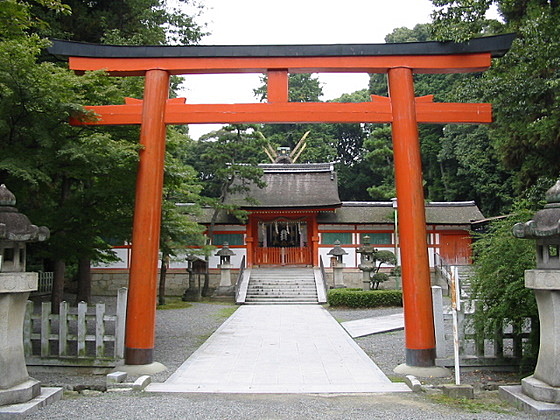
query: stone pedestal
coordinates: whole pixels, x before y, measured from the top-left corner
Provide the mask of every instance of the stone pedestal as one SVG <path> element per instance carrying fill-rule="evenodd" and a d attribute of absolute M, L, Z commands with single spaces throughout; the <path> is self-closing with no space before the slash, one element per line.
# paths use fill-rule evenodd
<path fill-rule="evenodd" d="M 0 273 L 0 399 L 0 405 L 16 404 L 26 402 L 38 396 L 41 391 L 40 383 L 29 376 L 26 368 L 23 344 L 23 326 L 26 304 L 30 291 L 37 290 L 38 280 L 37 273 L 16 272 L 12 273 Z"/>
<path fill-rule="evenodd" d="M 539 312 L 540 326 L 540 345 L 536 368 L 533 375 L 522 380 L 522 389 L 525 394 L 536 400 L 552 403 L 560 404 L 560 280 L 560 270 L 540 270 L 526 270 L 525 275 L 525 286 L 534 290 Z"/>
<path fill-rule="evenodd" d="M 360 268 L 362 271 L 362 281 L 363 287 L 361 288 L 365 291 L 371 290 L 370 289 L 370 271 L 367 271 L 362 268 Z"/>
<path fill-rule="evenodd" d="M 220 283 L 214 294 L 216 296 L 233 296 L 235 293 L 235 289 L 233 285 L 232 287 L 231 280 L 231 269 L 234 267 L 230 264 L 221 264 L 217 266 L 220 270 Z"/>
<path fill-rule="evenodd" d="M 333 267 L 333 278 L 334 288 L 346 288 L 344 281 L 343 269 L 345 268 L 345 264 L 343 263 L 336 262 Z"/>

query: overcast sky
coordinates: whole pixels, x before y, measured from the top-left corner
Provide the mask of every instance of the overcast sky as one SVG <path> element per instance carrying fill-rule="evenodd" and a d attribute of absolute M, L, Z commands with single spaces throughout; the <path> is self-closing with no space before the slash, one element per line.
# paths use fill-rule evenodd
<path fill-rule="evenodd" d="M 212 33 L 201 41 L 201 45 L 252 45 L 275 44 L 337 44 L 360 43 L 383 43 L 385 36 L 397 27 L 413 28 L 416 24 L 429 22 L 433 4 L 428 0 L 282 0 L 278 1 L 264 0 L 202 0 L 206 10 L 199 21 L 207 23 L 207 32 Z M 183 93 L 189 103 L 237 103 L 256 102 L 252 92 L 260 84 L 258 75 L 194 75 L 185 77 Z M 324 94 L 322 101 L 368 87 L 368 74 L 331 74 L 320 76 Z M 194 139 L 217 127 L 207 125 L 190 125 L 190 133 Z"/>

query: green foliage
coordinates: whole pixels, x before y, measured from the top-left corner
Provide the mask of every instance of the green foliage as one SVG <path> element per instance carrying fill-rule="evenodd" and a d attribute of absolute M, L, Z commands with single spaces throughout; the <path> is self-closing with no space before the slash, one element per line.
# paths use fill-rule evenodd
<path fill-rule="evenodd" d="M 541 177 L 556 178 L 560 172 L 560 154 L 559 150 L 560 128 L 559 104 L 560 100 L 560 73 L 558 69 L 560 61 L 560 46 L 557 41 L 560 36 L 560 7 L 558 2 L 534 0 L 523 1 L 495 0 L 433 0 L 434 5 L 439 7 L 434 14 L 434 34 L 440 40 L 464 40 L 473 36 L 507 32 L 515 32 L 517 36 L 510 51 L 502 58 L 495 60 L 492 67 L 480 76 L 471 78 L 457 91 L 458 95 L 477 101 L 491 101 L 494 106 L 495 121 L 488 134 L 490 146 L 506 171 L 511 171 L 510 181 L 514 194 L 519 196 L 538 182 Z M 484 14 L 492 4 L 496 6 L 505 23 L 490 22 L 485 19 Z"/>
<path fill-rule="evenodd" d="M 342 306 L 356 308 L 370 308 L 379 307 L 402 306 L 402 292 L 399 290 L 377 290 L 363 291 L 359 289 L 332 289 L 328 291 L 328 295 L 327 297 L 329 305 L 334 306 Z"/>
<path fill-rule="evenodd" d="M 18 207 L 36 224 L 49 226 L 51 233 L 50 241 L 37 245 L 37 255 L 55 267 L 54 300 L 62 298 L 65 265 L 94 261 L 109 261 L 113 256 L 109 244 L 121 243 L 130 238 L 135 179 L 138 157 L 138 127 L 72 127 L 67 123 L 70 117 L 91 119 L 96 117 L 84 111 L 81 104 L 96 105 L 121 102 L 126 96 L 141 97 L 143 93 L 143 78 L 110 78 L 101 72 L 89 72 L 79 77 L 44 52 L 49 42 L 41 37 L 54 35 L 79 41 L 99 42 L 109 36 L 120 37 L 119 43 L 160 43 L 165 40 L 166 24 L 174 24 L 171 13 L 163 12 L 164 2 L 153 0 L 125 0 L 117 7 L 110 1 L 84 2 L 71 0 L 63 4 L 57 0 L 37 0 L 30 2 L 7 0 L 0 3 L 0 135 L 3 140 L 0 144 L 0 182 L 7 184 L 18 198 Z M 171 181 L 174 168 L 171 164 L 165 178 Z M 167 189 L 177 195 L 177 184 Z M 192 31 L 193 41 L 198 39 L 196 33 Z"/>
<path fill-rule="evenodd" d="M 472 293 L 471 298 L 477 302 L 477 310 L 474 317 L 475 328 L 479 331 L 483 331 L 487 337 L 492 337 L 497 328 L 501 328 L 503 322 L 511 324 L 520 330 L 527 317 L 538 321 L 538 313 L 533 291 L 524 287 L 524 271 L 535 267 L 535 259 L 536 255 L 534 241 L 517 239 L 512 235 L 512 228 L 515 223 L 529 221 L 533 213 L 526 210 L 520 210 L 508 218 L 493 222 L 488 232 L 478 236 L 473 245 L 475 274 L 472 279 Z M 533 331 L 529 351 L 535 352 L 538 347 L 538 331 Z"/>
<path fill-rule="evenodd" d="M 64 0 L 65 4 L 71 9 L 71 14 L 64 15 L 43 7 L 34 7 L 33 12 L 37 17 L 48 24 L 40 30 L 42 36 L 61 39 L 79 40 L 85 42 L 128 45 L 176 43 L 185 44 L 197 43 L 204 34 L 201 27 L 196 22 L 201 7 L 198 1 L 190 0 L 181 0 L 182 3 L 190 7 L 189 14 L 178 8 L 167 8 L 167 2 L 160 0 L 124 0 L 117 3 L 110 0 L 101 0 L 88 2 L 79 0 Z"/>

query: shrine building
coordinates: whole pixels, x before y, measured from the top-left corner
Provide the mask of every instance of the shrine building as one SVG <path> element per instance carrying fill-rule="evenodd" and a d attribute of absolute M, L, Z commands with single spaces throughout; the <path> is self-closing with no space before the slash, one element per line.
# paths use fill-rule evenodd
<path fill-rule="evenodd" d="M 223 210 L 218 213 L 214 227 L 213 244 L 219 248 L 227 242 L 234 254 L 231 258 L 232 267 L 239 268 L 244 258 L 245 265 L 250 267 L 281 266 L 319 266 L 322 261 L 328 278 L 332 275 L 329 252 L 337 240 L 346 254 L 343 258 L 345 265 L 345 280 L 348 287 L 361 287 L 360 257 L 356 250 L 363 242 L 364 236 L 368 236 L 376 249 L 392 251 L 400 261 L 400 247 L 398 231 L 398 201 L 342 202 L 339 197 L 336 172 L 332 163 L 274 163 L 259 165 L 263 171 L 264 189 L 251 184 L 247 193 L 231 195 L 225 203 L 236 205 L 248 212 L 247 222 L 243 223 Z M 432 269 L 443 260 L 455 264 L 469 264 L 471 256 L 471 224 L 484 218 L 474 201 L 460 202 L 426 202 L 426 222 L 429 262 Z M 121 261 L 110 265 L 93 268 L 93 288 L 98 294 L 113 293 L 118 286 L 126 286 L 130 257 L 130 246 L 115 247 Z M 171 262 L 168 272 L 167 290 L 170 295 L 181 295 L 187 286 L 185 259 Z M 213 288 L 219 281 L 218 265 L 219 257 L 213 252 L 208 261 L 211 283 Z M 205 208 L 197 221 L 209 227 L 215 209 Z"/>

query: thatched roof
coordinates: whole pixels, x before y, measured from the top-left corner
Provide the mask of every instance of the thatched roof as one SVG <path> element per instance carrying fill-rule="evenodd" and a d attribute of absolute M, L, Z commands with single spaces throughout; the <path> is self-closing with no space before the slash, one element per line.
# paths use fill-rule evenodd
<path fill-rule="evenodd" d="M 234 194 L 226 199 L 226 204 L 233 204 L 245 209 L 273 209 L 287 208 L 291 209 L 322 208 L 332 208 L 339 207 L 341 203 L 338 193 L 337 178 L 332 164 L 264 164 L 259 166 L 264 172 L 262 179 L 266 184 L 265 188 L 260 188 L 254 184 L 249 184 L 249 192 Z M 256 202 L 248 202 L 244 197 L 249 197 Z"/>

